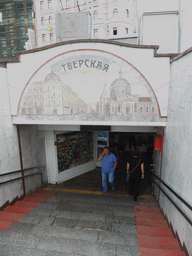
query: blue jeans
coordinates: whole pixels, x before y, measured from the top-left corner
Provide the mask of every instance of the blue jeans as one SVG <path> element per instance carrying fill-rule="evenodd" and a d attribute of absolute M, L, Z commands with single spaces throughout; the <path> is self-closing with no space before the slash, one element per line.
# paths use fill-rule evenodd
<path fill-rule="evenodd" d="M 115 187 L 114 178 L 114 170 L 113 170 L 107 173 L 101 171 L 102 175 L 102 179 L 103 191 L 104 193 L 108 191 L 107 182 L 107 178 L 109 182 L 113 188 Z"/>

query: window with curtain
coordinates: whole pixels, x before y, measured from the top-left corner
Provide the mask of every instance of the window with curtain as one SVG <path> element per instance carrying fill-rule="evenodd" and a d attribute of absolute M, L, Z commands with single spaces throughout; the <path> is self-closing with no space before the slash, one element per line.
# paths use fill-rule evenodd
<path fill-rule="evenodd" d="M 41 25 L 45 25 L 45 18 L 43 16 L 41 19 Z"/>
<path fill-rule="evenodd" d="M 96 20 L 98 19 L 98 12 L 96 11 L 94 11 L 93 15 L 93 19 Z"/>
<path fill-rule="evenodd" d="M 42 34 L 42 42 L 46 42 L 46 34 Z"/>
<path fill-rule="evenodd" d="M 119 10 L 115 9 L 113 11 L 113 15 L 114 19 L 116 17 L 118 17 L 118 11 Z"/>
<path fill-rule="evenodd" d="M 53 24 L 53 19 L 51 15 L 49 18 L 49 24 Z"/>

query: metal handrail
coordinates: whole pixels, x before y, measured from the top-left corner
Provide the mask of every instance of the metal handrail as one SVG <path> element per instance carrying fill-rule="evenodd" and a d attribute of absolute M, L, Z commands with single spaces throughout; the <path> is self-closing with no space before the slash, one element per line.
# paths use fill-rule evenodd
<path fill-rule="evenodd" d="M 153 181 L 157 186 L 164 194 L 176 208 L 188 222 L 192 227 L 192 222 L 181 209 L 177 205 L 167 194 L 155 180 L 153 178 Z M 162 180 L 155 174 L 153 172 L 154 177 L 155 177 L 165 186 L 182 202 L 183 203 L 191 210 L 192 210 L 192 207 L 181 197 L 172 189 Z"/>
<path fill-rule="evenodd" d="M 45 166 L 36 166 L 38 167 L 34 167 L 26 168 L 21 170 L 17 170 L 12 172 L 0 174 L 0 178 L 2 176 L 6 176 L 12 174 L 18 173 L 21 172 L 21 173 L 32 169 L 41 168 Z"/>
<path fill-rule="evenodd" d="M 41 171 L 31 174 L 27 175 L 12 179 L 2 182 L 0 182 L 0 185 L 4 184 L 18 180 L 20 180 L 24 178 L 38 174 L 41 174 Z"/>
<path fill-rule="evenodd" d="M 32 167 L 24 169 L 11 172 L 2 174 L 0 174 L 0 177 L 9 175 L 19 173 L 23 174 L 22 175 L 21 177 L 13 178 L 15 179 L 10 179 L 6 181 L 0 182 L 0 186 L 1 185 L 15 181 L 20 180 L 22 180 L 23 182 L 23 191 L 25 195 L 25 183 L 24 181 L 27 176 L 28 177 L 33 176 L 38 174 L 41 175 L 41 184 L 43 184 L 43 178 L 42 171 L 40 170 L 37 172 L 26 175 L 23 175 L 24 172 L 34 169 L 38 169 L 46 166 L 38 166 L 36 167 Z"/>

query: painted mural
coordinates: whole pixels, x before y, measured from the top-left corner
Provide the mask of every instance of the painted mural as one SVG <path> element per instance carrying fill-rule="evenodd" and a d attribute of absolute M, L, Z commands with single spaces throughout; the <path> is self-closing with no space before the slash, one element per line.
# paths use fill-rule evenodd
<path fill-rule="evenodd" d="M 82 50 L 80 51 L 75 51 L 62 54 L 52 59 L 41 67 L 33 76 L 28 83 L 23 93 L 20 103 L 19 114 L 28 119 L 39 119 L 43 120 L 48 118 L 49 120 L 100 121 L 159 121 L 159 115 L 158 106 L 150 86 L 141 74 L 130 64 L 124 60 L 105 52 L 88 50 Z"/>

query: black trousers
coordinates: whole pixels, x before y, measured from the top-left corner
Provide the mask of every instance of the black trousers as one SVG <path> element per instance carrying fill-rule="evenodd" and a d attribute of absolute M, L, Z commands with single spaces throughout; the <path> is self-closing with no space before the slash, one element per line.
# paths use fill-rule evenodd
<path fill-rule="evenodd" d="M 130 180 L 129 188 L 129 192 L 132 196 L 133 194 L 133 199 L 136 200 L 137 200 L 138 194 L 139 196 L 140 185 L 141 179 L 141 175 L 130 175 L 129 182 Z"/>

